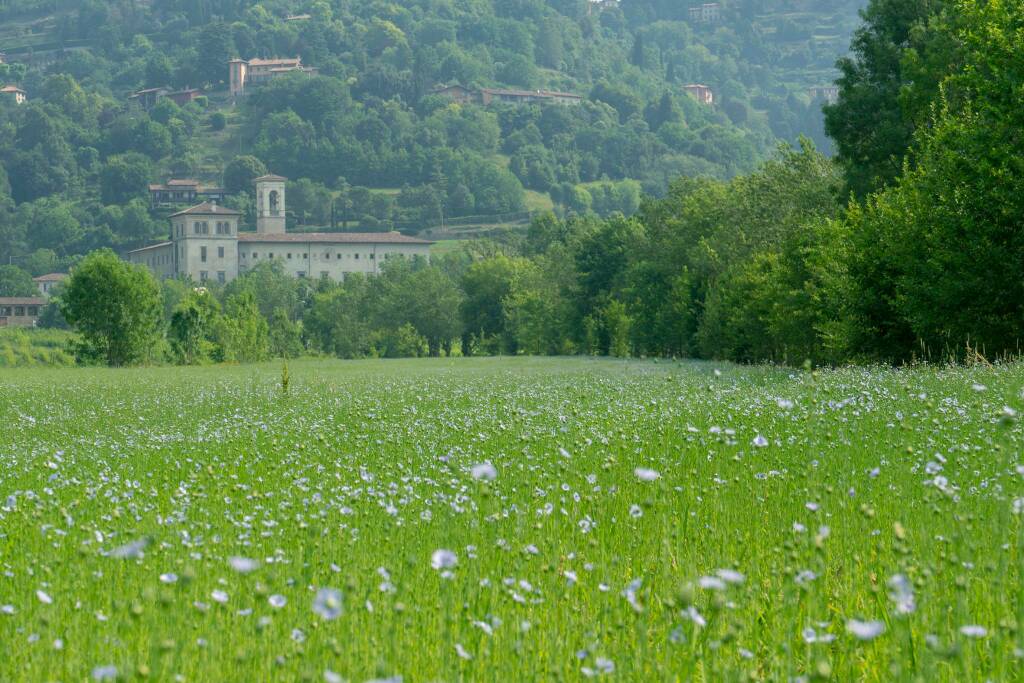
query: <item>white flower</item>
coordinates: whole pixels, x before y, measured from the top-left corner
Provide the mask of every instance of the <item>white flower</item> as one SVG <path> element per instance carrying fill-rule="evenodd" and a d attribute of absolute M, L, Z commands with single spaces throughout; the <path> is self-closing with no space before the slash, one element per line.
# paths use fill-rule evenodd
<path fill-rule="evenodd" d="M 6 604 L 1 606 L 0 607 L 0 613 L 7 615 L 12 615 L 16 612 L 14 605 Z"/>
<path fill-rule="evenodd" d="M 457 556 L 454 552 L 446 549 L 438 549 L 433 552 L 431 558 L 431 565 L 435 570 L 450 569 L 456 566 L 458 561 Z"/>
<path fill-rule="evenodd" d="M 753 440 L 752 443 L 755 447 L 762 448 L 767 447 L 769 444 L 768 440 L 762 435 L 758 434 Z"/>
<path fill-rule="evenodd" d="M 638 518 L 643 515 L 643 511 L 639 505 L 633 504 L 630 508 L 629 512 L 630 516 L 634 518 Z"/>
<path fill-rule="evenodd" d="M 486 481 L 493 481 L 497 476 L 497 470 L 490 462 L 474 465 L 471 469 L 471 474 L 474 479 Z"/>
<path fill-rule="evenodd" d="M 340 591 L 330 588 L 321 588 L 317 593 L 313 605 L 313 610 L 317 615 L 326 620 L 333 620 L 342 614 L 342 595 Z"/>
<path fill-rule="evenodd" d="M 167 584 L 172 584 L 177 582 L 178 578 L 177 574 L 171 573 L 164 573 L 159 576 L 160 582 Z"/>
<path fill-rule="evenodd" d="M 306 639 L 306 635 L 301 629 L 295 628 L 291 631 L 291 639 L 297 643 L 303 643 Z"/>
<path fill-rule="evenodd" d="M 118 559 L 134 559 L 143 557 L 143 552 L 149 542 L 147 538 L 142 538 L 114 549 L 109 552 L 109 556 Z"/>
<path fill-rule="evenodd" d="M 45 592 L 41 590 L 37 590 L 36 593 L 38 600 L 44 604 L 49 605 L 53 603 L 53 598 Z"/>
<path fill-rule="evenodd" d="M 219 603 L 223 604 L 227 602 L 229 598 L 228 594 L 224 591 L 220 590 L 215 590 L 211 592 L 211 598 L 215 601 Z"/>
<path fill-rule="evenodd" d="M 701 588 L 708 590 L 724 590 L 726 587 L 726 583 L 721 579 L 717 577 L 705 576 L 700 578 L 698 582 Z"/>
<path fill-rule="evenodd" d="M 983 638 L 987 636 L 987 631 L 985 627 L 978 625 L 964 625 L 959 630 L 962 635 L 971 638 Z"/>
<path fill-rule="evenodd" d="M 784 410 L 791 410 L 794 406 L 794 402 L 790 400 L 782 398 L 778 398 L 777 403 L 778 407 Z"/>
<path fill-rule="evenodd" d="M 343 683 L 344 678 L 343 680 L 342 676 L 331 670 L 325 669 L 324 673 L 324 677 L 325 683 Z"/>
<path fill-rule="evenodd" d="M 718 577 L 727 583 L 736 585 L 744 583 L 745 578 L 743 574 L 732 569 L 720 569 L 715 573 Z"/>
<path fill-rule="evenodd" d="M 858 639 L 864 641 L 869 641 L 874 639 L 881 635 L 885 630 L 885 624 L 880 621 L 861 621 L 852 619 L 847 622 L 847 628 L 848 632 Z"/>
<path fill-rule="evenodd" d="M 641 481 L 646 482 L 654 481 L 660 478 L 660 473 L 655 470 L 647 468 L 638 467 L 634 471 L 635 476 Z"/>
<path fill-rule="evenodd" d="M 455 648 L 457 655 L 461 658 L 465 660 L 470 660 L 474 657 L 467 651 L 465 649 L 460 643 L 456 643 Z"/>
<path fill-rule="evenodd" d="M 895 603 L 897 612 L 901 614 L 909 614 L 915 611 L 916 605 L 912 585 L 906 576 L 901 574 L 896 574 L 890 578 L 887 584 L 890 590 L 889 595 L 890 599 Z"/>
<path fill-rule="evenodd" d="M 110 680 L 116 680 L 118 673 L 117 667 L 113 665 L 97 666 L 92 671 L 92 678 L 97 681 Z"/>
<path fill-rule="evenodd" d="M 285 596 L 278 594 L 273 594 L 268 599 L 268 603 L 273 607 L 278 609 L 283 607 L 287 604 L 287 600 Z"/>
<path fill-rule="evenodd" d="M 229 558 L 228 562 L 232 569 L 240 573 L 248 573 L 255 570 L 258 566 L 258 561 L 253 559 L 235 556 Z"/>

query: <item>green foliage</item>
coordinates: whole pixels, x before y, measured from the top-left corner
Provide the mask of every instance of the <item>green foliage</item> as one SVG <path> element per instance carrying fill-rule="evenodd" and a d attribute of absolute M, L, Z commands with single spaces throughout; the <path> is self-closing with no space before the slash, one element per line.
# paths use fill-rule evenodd
<path fill-rule="evenodd" d="M 225 168 L 223 174 L 223 183 L 226 191 L 233 194 L 242 193 L 248 193 L 253 191 L 253 180 L 258 177 L 267 174 L 267 168 L 262 161 L 251 155 L 246 155 L 234 158 Z"/>
<path fill-rule="evenodd" d="M 98 360 L 112 366 L 124 366 L 153 360 L 154 341 L 159 337 L 161 318 L 159 285 L 147 269 L 126 263 L 109 250 L 101 250 L 91 254 L 77 265 L 67 283 L 61 301 L 61 310 L 64 317 L 82 337 L 77 353 L 80 361 Z"/>
<path fill-rule="evenodd" d="M 248 363 L 262 361 L 270 357 L 269 326 L 265 317 L 260 313 L 255 296 L 248 290 L 240 293 L 229 295 L 224 302 L 224 314 L 217 318 L 213 333 L 213 337 L 217 345 L 216 359 L 220 361 Z"/>
<path fill-rule="evenodd" d="M 21 268 L 15 265 L 0 265 L 0 296 L 7 297 L 28 297 L 37 296 L 39 293 L 38 289 L 30 274 Z"/>

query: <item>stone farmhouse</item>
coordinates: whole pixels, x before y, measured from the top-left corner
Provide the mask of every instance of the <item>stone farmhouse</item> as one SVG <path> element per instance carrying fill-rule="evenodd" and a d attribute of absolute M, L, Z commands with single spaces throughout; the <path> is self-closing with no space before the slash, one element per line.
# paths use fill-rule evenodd
<path fill-rule="evenodd" d="M 302 66 L 301 57 L 294 58 L 272 58 L 268 59 L 256 58 L 250 60 L 234 59 L 229 62 L 229 76 L 230 94 L 235 97 L 244 95 L 247 87 L 260 84 L 289 73 L 298 72 L 314 75 L 318 70 L 314 67 Z"/>
<path fill-rule="evenodd" d="M 455 102 L 462 104 L 473 103 L 487 106 L 495 102 L 517 104 L 551 103 L 565 105 L 576 105 L 581 103 L 584 99 L 581 95 L 565 92 L 541 90 L 517 90 L 486 88 L 470 89 L 458 84 L 446 86 L 440 86 L 432 90 L 434 94 L 443 96 Z"/>
<path fill-rule="evenodd" d="M 0 328 L 7 327 L 34 327 L 38 320 L 40 312 L 47 302 L 46 298 L 36 297 L 0 297 Z"/>
<path fill-rule="evenodd" d="M 147 266 L 159 278 L 189 277 L 196 282 L 228 282 L 263 262 L 275 261 L 283 265 L 285 272 L 294 277 L 326 278 L 340 282 L 350 273 L 377 274 L 388 259 L 397 258 L 429 257 L 431 242 L 394 232 L 380 233 L 348 233 L 328 232 L 286 233 L 285 177 L 267 175 L 256 179 L 256 232 L 239 232 L 240 212 L 221 206 L 214 202 L 205 202 L 170 215 L 171 240 L 128 252 L 126 260 Z"/>

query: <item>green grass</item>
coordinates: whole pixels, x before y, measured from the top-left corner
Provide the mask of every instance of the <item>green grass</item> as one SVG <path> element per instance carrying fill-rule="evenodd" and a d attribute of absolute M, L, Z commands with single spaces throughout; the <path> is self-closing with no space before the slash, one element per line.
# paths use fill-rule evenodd
<path fill-rule="evenodd" d="M 570 680 L 614 666 L 607 680 L 902 680 L 947 681 L 1019 679 L 1022 539 L 1019 426 L 1003 408 L 1021 409 L 1024 366 L 987 369 L 851 369 L 819 373 L 692 363 L 562 359 L 439 359 L 384 362 L 293 361 L 287 396 L 280 389 L 280 365 L 130 370 L 6 370 L 0 374 L 0 604 L 0 680 L 85 680 L 115 666 L 121 678 L 188 681 L 323 680 L 404 676 L 404 680 Z M 341 591 L 343 614 L 326 620 L 312 607 L 321 588 Z M 886 584 L 904 576 L 913 594 L 913 611 L 901 614 Z M 455 553 L 455 566 L 435 570 L 430 561 L 438 549 Z M 851 621 L 876 622 L 872 640 L 850 634 Z M 495 480 L 474 479 L 473 467 L 493 464 Z"/>
<path fill-rule="evenodd" d="M 533 212 L 541 212 L 552 211 L 554 208 L 554 203 L 549 194 L 530 190 L 525 190 L 525 202 L 527 210 Z"/>
<path fill-rule="evenodd" d="M 66 366 L 74 364 L 74 358 L 70 351 L 70 344 L 74 336 L 70 331 L 50 329 L 18 328 L 12 327 L 0 329 L 0 368 L 6 368 L 32 366 Z"/>
<path fill-rule="evenodd" d="M 436 257 L 443 256 L 450 253 L 453 253 L 459 250 L 462 244 L 470 240 L 447 239 L 443 240 L 439 240 L 432 245 L 430 250 L 431 256 Z"/>

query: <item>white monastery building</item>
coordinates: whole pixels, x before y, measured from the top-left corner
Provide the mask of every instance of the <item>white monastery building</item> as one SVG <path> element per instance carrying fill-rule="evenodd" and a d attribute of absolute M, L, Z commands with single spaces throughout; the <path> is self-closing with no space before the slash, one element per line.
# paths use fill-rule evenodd
<path fill-rule="evenodd" d="M 278 261 L 292 277 L 327 278 L 341 282 L 348 273 L 377 274 L 388 259 L 420 257 L 428 258 L 432 242 L 394 232 L 370 233 L 287 233 L 285 214 L 285 178 L 268 174 L 256 179 L 256 232 L 239 232 L 240 212 L 210 202 L 202 203 L 171 215 L 171 240 L 128 252 L 126 259 L 131 262 L 148 266 L 159 278 L 191 277 L 194 282 L 214 281 L 229 282 L 264 261 Z"/>

